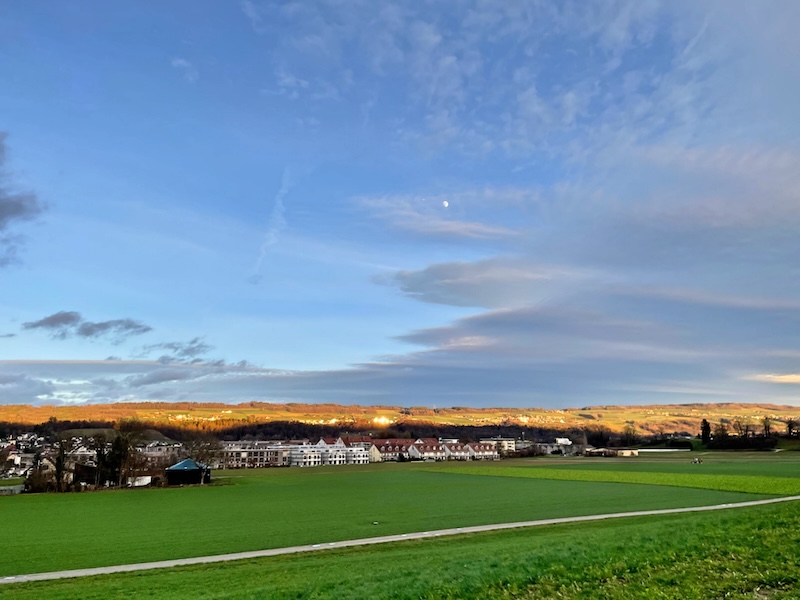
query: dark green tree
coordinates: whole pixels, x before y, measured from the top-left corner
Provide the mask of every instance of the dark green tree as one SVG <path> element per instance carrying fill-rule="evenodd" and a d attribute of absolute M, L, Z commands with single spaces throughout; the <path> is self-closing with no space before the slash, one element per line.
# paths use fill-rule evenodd
<path fill-rule="evenodd" d="M 709 422 L 704 418 L 701 423 L 701 437 L 703 444 L 708 444 L 711 440 L 711 426 Z"/>

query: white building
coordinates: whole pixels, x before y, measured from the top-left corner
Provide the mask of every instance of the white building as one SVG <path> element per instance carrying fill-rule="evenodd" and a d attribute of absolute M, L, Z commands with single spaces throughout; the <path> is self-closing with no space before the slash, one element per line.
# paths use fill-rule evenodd
<path fill-rule="evenodd" d="M 441 444 L 444 448 L 446 460 L 461 460 L 463 461 L 470 460 L 470 454 L 469 449 L 466 444 L 464 444 L 457 442 L 449 442 Z"/>
<path fill-rule="evenodd" d="M 311 445 L 294 445 L 290 447 L 289 458 L 290 466 L 305 467 L 312 467 L 322 465 L 322 452 L 319 447 Z"/>
<path fill-rule="evenodd" d="M 499 460 L 499 454 L 496 446 L 492 443 L 482 443 L 473 443 L 467 444 L 469 451 L 471 460 Z"/>
<path fill-rule="evenodd" d="M 225 468 L 260 468 L 290 466 L 290 447 L 279 442 L 261 441 L 231 441 L 223 443 L 223 463 Z"/>
<path fill-rule="evenodd" d="M 512 438 L 504 438 L 499 436 L 497 437 L 480 439 L 480 443 L 485 444 L 493 444 L 498 452 L 507 453 L 512 453 L 516 452 L 516 439 Z"/>
<path fill-rule="evenodd" d="M 409 457 L 416 460 L 441 461 L 446 460 L 446 454 L 444 445 L 437 443 L 430 443 L 426 441 L 421 443 L 421 440 L 417 440 L 417 442 L 409 446 Z"/>

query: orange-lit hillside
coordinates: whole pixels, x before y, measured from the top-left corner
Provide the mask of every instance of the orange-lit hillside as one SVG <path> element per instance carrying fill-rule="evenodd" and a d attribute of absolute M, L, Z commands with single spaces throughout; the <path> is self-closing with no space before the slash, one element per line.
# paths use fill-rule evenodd
<path fill-rule="evenodd" d="M 130 418 L 159 423 L 200 427 L 212 431 L 243 424 L 273 421 L 297 421 L 306 423 L 379 428 L 402 422 L 412 422 L 457 425 L 490 425 L 505 424 L 554 429 L 580 429 L 602 426 L 614 431 L 620 431 L 628 424 L 632 424 L 642 433 L 670 433 L 676 431 L 699 431 L 701 419 L 708 419 L 711 423 L 738 420 L 752 424 L 759 431 L 762 418 L 769 417 L 773 422 L 773 429 L 782 430 L 786 419 L 799 419 L 800 407 L 763 404 L 710 404 L 623 406 L 597 406 L 565 409 L 473 408 L 459 407 L 443 408 L 317 404 L 287 404 L 249 403 L 236 405 L 184 403 L 125 403 L 79 406 L 34 406 L 20 405 L 0 406 L 0 421 L 35 424 L 44 422 L 53 417 L 59 420 L 113 421 Z"/>

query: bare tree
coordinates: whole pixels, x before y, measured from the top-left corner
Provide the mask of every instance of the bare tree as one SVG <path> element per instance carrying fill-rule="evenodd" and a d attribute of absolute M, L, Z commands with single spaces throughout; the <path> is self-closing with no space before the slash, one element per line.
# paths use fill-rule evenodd
<path fill-rule="evenodd" d="M 622 440 L 624 445 L 629 446 L 636 444 L 638 439 L 637 432 L 635 425 L 631 423 L 627 423 L 623 429 L 622 436 Z"/>
<path fill-rule="evenodd" d="M 54 468 L 55 489 L 58 493 L 65 491 L 66 476 L 68 467 L 67 462 L 67 451 L 68 441 L 61 439 L 58 441 L 56 454 L 53 460 Z"/>
<path fill-rule="evenodd" d="M 763 428 L 764 436 L 767 437 L 771 436 L 772 420 L 768 416 L 764 416 L 761 422 Z"/>
<path fill-rule="evenodd" d="M 222 446 L 219 440 L 210 435 L 199 435 L 183 444 L 182 455 L 185 458 L 190 458 L 203 465 L 209 468 L 213 467 L 221 461 L 222 455 Z"/>
<path fill-rule="evenodd" d="M 96 465 L 95 482 L 95 488 L 99 487 L 102 482 L 103 486 L 110 479 L 109 472 L 108 449 L 108 440 L 105 434 L 100 433 L 90 438 L 90 448 L 95 451 L 95 461 Z"/>

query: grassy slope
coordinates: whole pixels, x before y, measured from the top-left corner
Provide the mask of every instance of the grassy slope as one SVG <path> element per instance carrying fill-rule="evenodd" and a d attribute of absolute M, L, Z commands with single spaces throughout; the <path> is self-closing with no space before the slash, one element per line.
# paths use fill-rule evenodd
<path fill-rule="evenodd" d="M 796 548 L 800 547 L 800 502 L 714 513 L 629 519 L 614 522 L 568 525 L 401 543 L 389 546 L 341 550 L 205 566 L 42 583 L 13 585 L 2 589 L 3 597 L 16 600 L 83 598 L 89 600 L 142 594 L 155 599 L 185 598 L 239 600 L 254 598 L 352 599 L 377 598 L 390 600 L 427 599 L 590 598 L 594 600 L 748 598 L 779 600 L 798 597 L 800 569 Z"/>
<path fill-rule="evenodd" d="M 0 554 L 0 576 L 15 574 L 176 558 L 348 539 L 459 526 L 631 510 L 733 502 L 758 497 L 750 494 L 629 484 L 541 480 L 421 471 L 415 464 L 384 468 L 370 466 L 363 469 L 328 468 L 261 471 L 255 476 L 231 478 L 232 485 L 77 494 L 0 497 L 0 512 L 3 518 L 4 552 Z"/>

